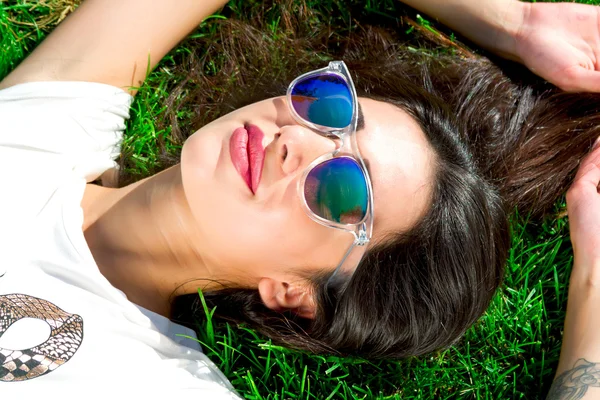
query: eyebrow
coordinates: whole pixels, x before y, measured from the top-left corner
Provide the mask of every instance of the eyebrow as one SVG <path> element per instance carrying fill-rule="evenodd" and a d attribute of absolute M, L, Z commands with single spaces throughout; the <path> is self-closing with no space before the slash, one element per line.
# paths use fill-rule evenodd
<path fill-rule="evenodd" d="M 364 129 L 365 124 L 364 117 L 364 116 L 360 102 L 356 102 L 358 103 L 358 110 L 357 125 L 356 129 L 357 133 L 360 130 Z M 368 173 L 371 178 L 373 175 L 370 168 L 370 164 L 368 159 L 367 159 L 361 154 L 364 163 Z M 371 184 L 373 184 L 372 179 L 371 180 Z"/>
<path fill-rule="evenodd" d="M 371 177 L 373 176 L 372 172 L 370 168 L 370 164 L 368 159 L 365 159 L 363 156 L 363 161 L 367 170 L 367 172 L 369 175 L 369 177 Z M 371 185 L 373 185 L 373 181 L 371 178 Z"/>
<path fill-rule="evenodd" d="M 364 129 L 365 122 L 364 119 L 364 115 L 359 101 L 358 103 L 358 110 L 357 125 L 356 130 L 358 131 Z"/>

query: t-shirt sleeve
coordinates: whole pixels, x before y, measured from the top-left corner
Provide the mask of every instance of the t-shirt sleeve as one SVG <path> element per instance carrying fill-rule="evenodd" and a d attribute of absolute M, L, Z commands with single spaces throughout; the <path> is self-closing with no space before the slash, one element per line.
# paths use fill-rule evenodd
<path fill-rule="evenodd" d="M 17 170 L 20 174 L 36 176 L 68 172 L 89 182 L 99 177 L 104 172 L 117 166 L 115 160 L 119 154 L 122 137 L 132 98 L 129 94 L 118 88 L 105 84 L 85 82 L 32 82 L 14 86 L 0 91 L 0 165 L 0 173 L 14 174 Z"/>

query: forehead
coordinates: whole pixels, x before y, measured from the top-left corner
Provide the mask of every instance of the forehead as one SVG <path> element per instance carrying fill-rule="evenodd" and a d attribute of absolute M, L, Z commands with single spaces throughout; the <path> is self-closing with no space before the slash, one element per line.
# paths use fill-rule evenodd
<path fill-rule="evenodd" d="M 361 154 L 368 164 L 373 187 L 375 222 L 374 235 L 376 240 L 387 233 L 409 230 L 424 215 L 430 204 L 435 157 L 424 133 L 418 123 L 405 111 L 391 104 L 366 98 L 358 98 L 364 117 L 364 127 L 358 131 L 356 137 Z"/>

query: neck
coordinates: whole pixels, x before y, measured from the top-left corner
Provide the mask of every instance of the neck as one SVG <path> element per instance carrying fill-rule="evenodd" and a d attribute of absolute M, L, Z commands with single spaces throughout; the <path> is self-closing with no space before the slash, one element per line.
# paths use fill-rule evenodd
<path fill-rule="evenodd" d="M 197 245 L 200 241 L 198 232 L 184 195 L 179 166 L 175 166 L 155 176 L 120 189 L 111 189 L 88 185 L 82 203 L 84 214 L 84 235 L 93 256 L 101 272 L 113 286 L 123 291 L 130 300 L 145 308 L 166 316 L 170 313 L 170 302 L 172 296 L 196 291 L 198 287 L 209 290 L 221 277 L 212 274 L 203 261 L 202 252 Z"/>

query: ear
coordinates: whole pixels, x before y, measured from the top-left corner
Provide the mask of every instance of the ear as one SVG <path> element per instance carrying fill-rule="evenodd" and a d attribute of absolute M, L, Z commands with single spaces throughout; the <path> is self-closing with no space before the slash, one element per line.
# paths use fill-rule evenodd
<path fill-rule="evenodd" d="M 279 312 L 290 311 L 303 318 L 312 319 L 315 317 L 316 307 L 310 288 L 306 285 L 295 283 L 291 284 L 286 282 L 279 281 L 271 278 L 261 278 L 258 285 L 259 293 L 264 304 L 271 309 Z"/>

